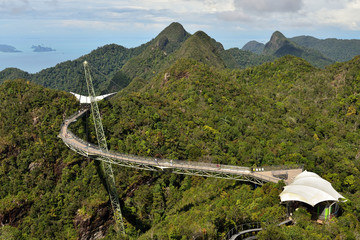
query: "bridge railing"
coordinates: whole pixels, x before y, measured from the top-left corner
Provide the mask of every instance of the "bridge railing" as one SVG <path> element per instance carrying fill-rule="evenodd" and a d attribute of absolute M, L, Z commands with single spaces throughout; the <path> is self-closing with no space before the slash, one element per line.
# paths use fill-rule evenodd
<path fill-rule="evenodd" d="M 281 165 L 265 166 L 261 167 L 264 168 L 264 171 L 277 171 L 297 169 L 302 168 L 303 170 L 304 165 L 298 164 L 293 164 L 289 165 Z"/>
<path fill-rule="evenodd" d="M 165 168 L 173 168 L 190 170 L 197 171 L 204 171 L 211 172 L 234 175 L 247 175 L 268 182 L 276 182 L 280 179 L 273 177 L 261 175 L 261 172 L 251 172 L 251 168 L 247 167 L 243 167 L 230 165 L 225 165 L 210 163 L 179 160 L 161 159 L 150 157 L 142 157 L 130 154 L 125 154 L 112 151 L 107 152 L 109 153 L 98 153 L 94 155 L 101 155 L 110 158 L 116 162 L 119 161 L 130 161 L 139 164 L 143 164 L 150 165 L 154 167 Z M 67 129 L 66 133 L 67 135 L 64 140 L 69 144 L 78 149 L 80 149 L 84 152 L 86 152 L 91 155 L 90 151 L 88 150 L 95 149 L 96 151 L 100 151 L 100 148 L 96 145 L 88 142 L 76 136 L 73 132 Z M 67 141 L 66 138 L 70 139 L 74 139 L 76 141 Z"/>
<path fill-rule="evenodd" d="M 223 171 L 225 170 L 237 172 L 248 172 L 251 170 L 247 167 L 243 167 L 227 165 L 216 164 L 212 163 L 198 162 L 182 160 L 175 160 L 163 158 L 146 157 L 142 157 L 130 154 L 125 154 L 112 151 L 108 151 L 112 158 L 117 158 L 130 159 L 151 165 L 155 166 L 173 168 L 171 167 L 182 168 L 197 170 L 217 171 L 221 170 Z"/>
<path fill-rule="evenodd" d="M 246 223 L 236 226 L 229 231 L 228 232 L 223 239 L 223 240 L 227 240 L 231 239 L 234 235 L 246 230 L 255 229 L 260 229 L 262 223 L 260 222 L 249 222 L 251 223 Z"/>
<path fill-rule="evenodd" d="M 195 171 L 199 171 L 198 175 L 204 175 L 199 172 L 212 172 L 219 174 L 242 175 L 247 175 L 254 178 L 260 179 L 264 181 L 276 182 L 280 179 L 260 174 L 264 171 L 274 171 L 279 170 L 284 171 L 284 170 L 300 168 L 300 165 L 272 166 L 267 166 L 259 168 L 241 167 L 240 166 L 226 165 L 211 163 L 183 160 L 174 160 L 161 158 L 147 157 L 143 157 L 135 155 L 121 153 L 113 151 L 109 151 L 105 153 L 101 152 L 100 148 L 96 145 L 88 142 L 78 137 L 66 127 L 64 129 L 64 124 L 70 125 L 78 117 L 87 111 L 89 109 L 82 109 L 67 118 L 62 124 L 59 136 L 60 137 L 69 144 L 85 153 L 89 155 L 101 156 L 111 158 L 114 163 L 125 162 L 130 162 L 138 164 L 150 165 L 153 167 L 162 168 L 172 168 Z M 62 133 L 65 129 L 66 132 Z M 72 138 L 75 141 L 71 141 Z"/>
<path fill-rule="evenodd" d="M 249 222 L 251 223 L 246 223 L 236 226 L 227 232 L 227 233 L 223 239 L 224 240 L 228 240 L 232 238 L 235 235 L 247 230 L 254 229 L 260 229 L 263 227 L 260 225 L 265 224 L 265 225 L 270 223 L 269 222 Z M 280 220 L 281 222 L 276 225 L 279 226 L 293 224 L 293 220 L 291 219 L 286 215 L 285 215 L 280 218 Z M 236 239 L 235 236 L 234 239 Z"/>
<path fill-rule="evenodd" d="M 168 167 L 170 168 L 174 166 L 178 168 L 182 167 L 188 169 L 200 170 L 203 169 L 217 171 L 221 170 L 224 171 L 224 169 L 230 171 L 239 172 L 249 172 L 251 168 L 245 167 L 241 167 L 237 166 L 216 164 L 213 163 L 197 162 L 181 160 L 173 160 L 161 158 L 145 157 L 135 156 L 137 155 L 118 153 L 120 152 L 109 151 L 106 155 L 109 157 L 116 159 L 129 159 L 134 161 L 156 166 L 158 165 L 162 167 Z M 82 143 L 84 146 L 79 145 L 73 142 L 67 141 L 68 143 L 85 151 L 89 148 L 93 148 L 100 151 L 99 147 L 84 140 L 76 136 L 72 131 L 67 128 L 66 130 L 67 138 L 73 138 L 77 142 Z M 71 121 L 75 116 L 80 115 L 81 110 L 70 116 L 64 121 L 69 121 L 69 125 L 72 121 Z M 60 126 L 63 127 L 64 123 Z"/>
<path fill-rule="evenodd" d="M 76 118 L 84 113 L 89 110 L 89 108 L 85 108 L 87 107 L 83 108 L 77 111 L 71 115 L 66 117 L 65 121 L 70 121 L 70 120 L 75 118 L 76 116 Z"/>
<path fill-rule="evenodd" d="M 224 171 L 224 170 L 236 172 L 250 172 L 250 168 L 230 165 L 224 165 L 211 163 L 199 162 L 188 161 L 182 160 L 172 160 L 163 158 L 145 157 L 141 157 L 136 155 L 119 153 L 119 152 L 110 151 L 104 154 L 108 157 L 115 159 L 126 159 L 131 160 L 135 162 L 141 163 L 145 163 L 149 165 L 172 168 L 171 167 L 181 168 L 182 167 L 188 169 L 200 170 L 203 169 L 209 171 L 213 170 L 214 171 Z M 96 145 L 88 142 L 76 136 L 71 130 L 67 129 L 65 134 L 67 134 L 66 138 L 73 139 L 77 142 L 81 143 L 82 145 L 73 142 L 67 141 L 70 144 L 85 151 L 89 148 L 92 148 L 100 151 L 99 147 Z"/>

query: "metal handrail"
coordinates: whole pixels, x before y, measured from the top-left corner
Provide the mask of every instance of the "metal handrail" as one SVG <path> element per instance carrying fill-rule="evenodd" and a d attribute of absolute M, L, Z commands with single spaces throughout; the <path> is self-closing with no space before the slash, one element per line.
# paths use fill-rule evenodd
<path fill-rule="evenodd" d="M 227 233 L 223 239 L 224 240 L 228 240 L 232 238 L 232 236 L 247 230 L 254 229 L 254 230 L 262 228 L 261 225 L 261 224 L 265 224 L 267 222 L 248 222 L 250 223 L 246 223 L 236 226 L 227 232 Z M 288 223 L 288 222 L 284 220 L 289 219 L 289 222 L 293 222 L 288 216 L 284 215 L 281 219 L 281 222 L 276 226 L 280 226 Z"/>
<path fill-rule="evenodd" d="M 223 240 L 227 240 L 231 239 L 232 236 L 238 234 L 240 232 L 247 230 L 253 229 L 257 229 L 261 228 L 261 226 L 262 222 L 248 222 L 250 223 L 246 223 L 236 226 L 230 230 L 228 232 L 223 239 Z"/>
<path fill-rule="evenodd" d="M 200 162 L 180 160 L 176 160 L 163 158 L 160 159 L 151 157 L 145 157 L 111 151 L 111 150 L 105 153 L 100 150 L 99 146 L 90 143 L 78 137 L 67 127 L 72 123 L 80 116 L 90 109 L 85 108 L 73 114 L 64 121 L 61 125 L 59 136 L 66 143 L 77 149 L 83 153 L 87 153 L 87 155 L 109 158 L 113 160 L 115 164 L 121 164 L 116 161 L 127 162 L 132 162 L 138 164 L 145 164 L 149 166 L 160 168 L 171 168 L 191 170 L 195 171 L 212 172 L 222 174 L 227 174 L 239 176 L 239 175 L 252 177 L 264 181 L 277 182 L 281 179 L 275 177 L 263 175 L 260 172 L 269 171 L 293 169 L 299 168 L 299 165 L 271 166 L 267 166 L 260 168 L 255 168 L 258 170 L 253 172 L 253 168 L 247 167 Z M 75 141 L 70 141 L 71 138 Z"/>

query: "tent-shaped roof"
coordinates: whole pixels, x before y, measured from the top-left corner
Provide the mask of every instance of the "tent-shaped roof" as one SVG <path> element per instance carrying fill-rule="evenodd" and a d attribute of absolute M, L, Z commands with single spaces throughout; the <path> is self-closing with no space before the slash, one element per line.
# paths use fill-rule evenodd
<path fill-rule="evenodd" d="M 280 196 L 282 202 L 291 201 L 298 201 L 306 203 L 312 206 L 314 206 L 319 203 L 325 201 L 340 201 L 338 200 L 345 197 L 340 194 L 332 187 L 330 183 L 315 173 L 311 172 L 304 171 L 298 175 L 290 185 L 284 187 L 284 189 Z"/>
<path fill-rule="evenodd" d="M 90 104 L 92 100 L 93 102 L 96 101 L 96 102 L 111 96 L 115 94 L 116 94 L 116 92 L 114 93 L 107 94 L 105 95 L 97 96 L 94 98 L 89 97 L 91 96 L 85 96 L 71 92 L 70 93 L 72 94 L 79 100 L 81 104 Z"/>

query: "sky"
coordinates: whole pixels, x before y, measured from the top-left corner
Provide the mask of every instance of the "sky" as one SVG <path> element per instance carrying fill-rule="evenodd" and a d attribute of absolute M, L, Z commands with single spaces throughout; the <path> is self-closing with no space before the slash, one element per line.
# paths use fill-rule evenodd
<path fill-rule="evenodd" d="M 173 22 L 180 22 L 191 35 L 200 29 L 216 40 L 224 45 L 225 49 L 236 47 L 240 48 L 249 41 L 254 40 L 265 43 L 270 39 L 272 33 L 278 30 L 288 37 L 308 35 L 323 39 L 327 38 L 350 39 L 360 39 L 360 0 L 126 0 L 17 0 L 0 0 L 0 45 L 11 45 L 21 52 L 8 53 L 0 52 L 0 71 L 8 67 L 15 67 L 33 73 L 67 60 L 73 60 L 93 50 L 106 44 L 115 43 L 129 48 L 138 46 L 149 41 L 157 36 L 162 30 Z M 39 46 L 52 48 L 57 51 L 45 52 L 34 52 L 32 46 Z"/>

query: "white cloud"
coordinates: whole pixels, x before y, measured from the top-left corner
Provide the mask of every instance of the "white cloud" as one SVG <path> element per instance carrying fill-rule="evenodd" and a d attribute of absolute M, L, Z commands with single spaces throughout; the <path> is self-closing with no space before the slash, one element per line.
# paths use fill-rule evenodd
<path fill-rule="evenodd" d="M 346 3 L 336 8 L 322 8 L 317 12 L 312 14 L 312 18 L 317 19 L 321 25 L 338 26 L 349 29 L 354 30 L 360 30 L 360 0 L 353 0 L 351 1 L 346 1 Z"/>
<path fill-rule="evenodd" d="M 300 10 L 301 9 L 303 4 L 301 0 L 293 1 L 295 0 L 271 0 L 273 1 L 265 0 L 234 0 L 234 4 L 237 9 L 242 9 L 246 11 L 255 12 L 265 13 L 268 12 L 296 12 Z"/>
<path fill-rule="evenodd" d="M 19 14 L 29 10 L 30 9 L 30 5 L 28 1 L 29 0 L 0 0 L 0 12 L 6 13 L 7 12 L 11 14 Z"/>
<path fill-rule="evenodd" d="M 74 34 L 74 29 L 86 31 L 130 31 L 142 33 L 144 29 L 151 30 L 155 34 L 174 21 L 182 23 L 188 31 L 193 32 L 203 30 L 210 33 L 232 31 L 239 33 L 248 31 L 261 30 L 272 31 L 276 30 L 321 28 L 329 26 L 336 26 L 343 28 L 359 30 L 360 26 L 360 0 L 245 0 L 108 0 L 90 0 L 86 1 L 78 0 L 0 0 L 0 18 L 3 23 L 11 19 L 18 22 L 23 20 L 23 25 L 29 27 L 9 26 L 4 26 L 3 29 L 22 29 L 23 33 L 46 30 L 49 34 L 60 30 Z M 30 26 L 35 18 L 37 22 Z"/>

